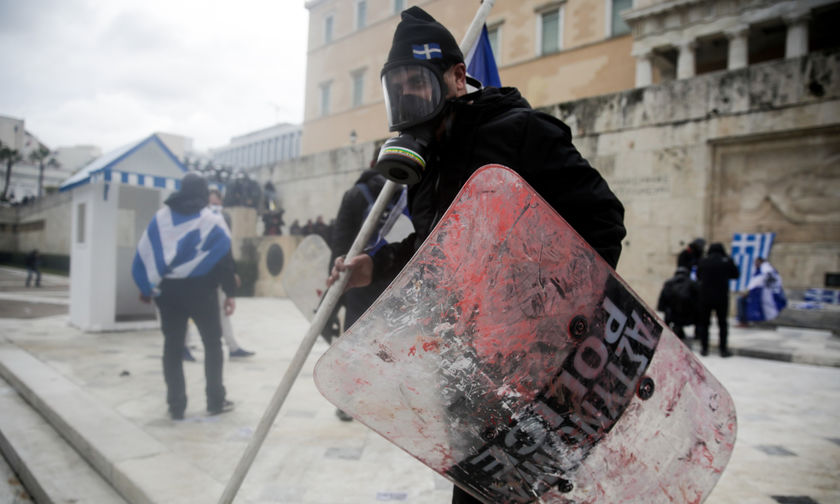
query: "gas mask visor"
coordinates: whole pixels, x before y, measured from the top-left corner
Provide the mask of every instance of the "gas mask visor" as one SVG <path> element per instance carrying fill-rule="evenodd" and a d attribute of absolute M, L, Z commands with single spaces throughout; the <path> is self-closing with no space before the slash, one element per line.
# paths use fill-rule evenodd
<path fill-rule="evenodd" d="M 383 68 L 381 76 L 389 127 L 390 131 L 404 131 L 412 127 L 430 120 L 439 114 L 445 104 L 446 94 L 441 73 L 438 67 L 432 64 L 398 62 L 387 65 Z"/>

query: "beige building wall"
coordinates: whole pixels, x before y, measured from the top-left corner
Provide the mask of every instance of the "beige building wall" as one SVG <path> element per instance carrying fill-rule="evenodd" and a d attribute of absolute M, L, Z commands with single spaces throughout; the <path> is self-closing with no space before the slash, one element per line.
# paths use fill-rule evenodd
<path fill-rule="evenodd" d="M 674 273 L 678 252 L 696 236 L 724 243 L 729 250 L 733 232 L 777 232 L 770 260 L 780 270 L 787 288 L 822 287 L 825 272 L 840 272 L 840 164 L 840 54 L 836 51 L 757 65 L 730 72 L 717 72 L 658 85 L 551 105 L 543 109 L 567 123 L 573 130 L 575 146 L 602 174 L 626 207 L 625 223 L 628 231 L 617 272 L 650 304 L 654 306 L 662 283 Z M 343 192 L 351 186 L 373 154 L 373 141 L 303 157 L 258 173 L 261 181 L 272 179 L 284 204 L 286 224 L 322 215 L 328 220 L 335 215 Z"/>
<path fill-rule="evenodd" d="M 678 252 L 695 237 L 722 242 L 730 253 L 733 233 L 777 232 L 770 259 L 780 272 L 787 288 L 822 287 L 825 273 L 840 271 L 840 149 L 840 52 L 761 64 L 730 72 L 719 72 L 611 95 L 565 103 L 549 108 L 549 112 L 567 122 L 573 131 L 575 146 L 604 176 L 626 208 L 625 221 L 628 233 L 617 271 L 649 303 L 654 304 L 663 282 L 673 274 Z"/>
<path fill-rule="evenodd" d="M 574 99 L 633 88 L 635 61 L 631 56 L 632 38 L 628 35 L 610 38 L 608 21 L 610 0 L 571 0 L 564 2 L 548 2 L 544 0 L 497 0 L 487 20 L 488 27 L 498 29 L 499 37 L 498 67 L 503 85 L 517 87 L 533 106 L 537 107 Z M 301 150 L 304 155 L 351 145 L 351 131 L 359 143 L 378 140 L 389 137 L 379 77 L 400 15 L 393 8 L 393 0 L 367 0 L 367 28 L 355 30 L 355 0 L 315 0 L 307 3 L 310 13 L 305 108 Z M 477 1 L 422 0 L 405 2 L 406 6 L 419 5 L 449 28 L 458 42 L 463 37 L 479 5 Z M 562 13 L 562 50 L 544 57 L 539 55 L 538 38 L 540 14 L 550 8 L 560 8 Z M 352 107 L 353 75 L 362 72 L 364 77 L 362 106 Z M 328 83 L 330 87 L 329 114 L 321 114 L 321 88 Z M 325 20 L 328 16 L 333 19 L 332 42 L 325 44 Z"/>
<path fill-rule="evenodd" d="M 36 248 L 43 254 L 70 255 L 70 227 L 71 193 L 55 193 L 39 199 L 34 202 L 24 206 L 4 208 L 0 216 L 0 251 L 9 252 L 28 252 Z"/>

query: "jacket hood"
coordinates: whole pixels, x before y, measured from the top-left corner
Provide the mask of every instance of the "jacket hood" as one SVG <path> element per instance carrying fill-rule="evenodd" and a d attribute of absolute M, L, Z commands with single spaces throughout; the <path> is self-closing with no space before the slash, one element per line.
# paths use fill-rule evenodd
<path fill-rule="evenodd" d="M 708 255 L 718 255 L 725 256 L 726 254 L 725 249 L 722 243 L 717 242 L 713 243 L 709 246 Z"/>
<path fill-rule="evenodd" d="M 466 121 L 470 123 L 481 122 L 513 108 L 532 108 L 528 102 L 515 87 L 504 87 L 500 88 L 488 87 L 461 97 L 454 101 L 453 107 L 459 122 Z"/>
<path fill-rule="evenodd" d="M 372 187 L 377 187 L 381 188 L 384 184 L 386 180 L 384 176 L 375 170 L 369 169 L 363 172 L 354 184 L 366 184 Z"/>
<path fill-rule="evenodd" d="M 208 183 L 204 178 L 194 173 L 188 173 L 182 178 L 180 190 L 172 194 L 166 199 L 165 204 L 178 213 L 185 215 L 191 215 L 200 212 L 202 208 L 206 207 L 208 203 L 209 193 Z"/>

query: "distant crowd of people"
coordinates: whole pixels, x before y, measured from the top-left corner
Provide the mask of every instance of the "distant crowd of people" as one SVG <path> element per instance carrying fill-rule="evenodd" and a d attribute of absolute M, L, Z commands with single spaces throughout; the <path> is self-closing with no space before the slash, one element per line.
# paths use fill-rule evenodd
<path fill-rule="evenodd" d="M 740 271 L 721 243 L 712 243 L 706 251 L 704 238 L 696 238 L 677 257 L 677 268 L 673 276 L 664 283 L 658 299 L 657 309 L 664 314 L 664 321 L 682 341 L 688 342 L 684 328 L 694 325 L 694 338 L 700 341 L 700 355 L 707 356 L 709 351 L 709 328 L 713 312 L 717 321 L 719 336 L 719 350 L 722 357 L 731 356 L 728 344 L 728 321 L 730 302 L 730 281 L 740 277 Z M 745 327 L 752 323 L 774 319 L 786 304 L 781 277 L 766 258 L 756 258 L 746 291 L 738 293 L 736 306 L 738 325 Z"/>
<path fill-rule="evenodd" d="M 331 243 L 333 230 L 335 226 L 335 219 L 333 219 L 328 223 L 324 222 L 323 216 L 318 215 L 315 220 L 309 219 L 307 221 L 303 226 L 300 225 L 299 220 L 295 219 L 290 226 L 289 230 L 289 234 L 293 236 L 308 236 L 314 234 L 321 236 L 328 244 Z"/>
<path fill-rule="evenodd" d="M 35 202 L 38 198 L 33 195 L 27 195 L 20 198 L 16 198 L 14 193 L 10 193 L 6 198 L 0 198 L 0 204 L 4 205 L 13 206 L 24 206 Z"/>

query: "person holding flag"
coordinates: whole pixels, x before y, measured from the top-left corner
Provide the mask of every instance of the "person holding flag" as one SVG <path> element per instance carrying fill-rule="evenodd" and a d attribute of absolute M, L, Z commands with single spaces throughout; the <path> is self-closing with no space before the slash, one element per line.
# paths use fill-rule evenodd
<path fill-rule="evenodd" d="M 381 72 L 390 129 L 401 134 L 383 144 L 375 169 L 395 182 L 408 184 L 408 208 L 415 231 L 401 242 L 387 244 L 373 254 L 361 254 L 345 262 L 343 257 L 337 258 L 328 284 L 335 282 L 343 271 L 351 270 L 347 288 L 366 286 L 373 281 L 391 281 L 407 263 L 436 225 L 469 177 L 482 166 L 493 163 L 503 164 L 517 172 L 614 268 L 617 264 L 625 231 L 623 223 L 624 208 L 602 177 L 580 154 L 572 144 L 570 128 L 556 118 L 534 110 L 515 88 L 484 87 L 468 75 L 463 55 L 451 32 L 420 8 L 412 7 L 402 12 L 387 60 Z M 451 502 L 460 504 L 480 502 L 457 486 Z M 467 83 L 478 89 L 468 93 Z"/>

